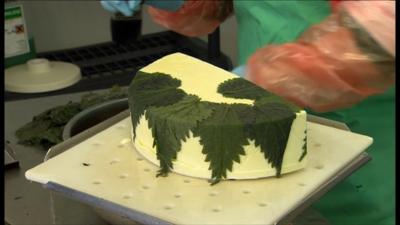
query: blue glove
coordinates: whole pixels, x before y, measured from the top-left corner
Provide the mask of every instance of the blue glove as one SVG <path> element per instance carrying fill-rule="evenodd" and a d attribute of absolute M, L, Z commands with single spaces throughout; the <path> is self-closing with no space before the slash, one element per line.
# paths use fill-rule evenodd
<path fill-rule="evenodd" d="M 101 3 L 104 9 L 113 13 L 119 12 L 126 16 L 132 16 L 134 12 L 138 10 L 140 6 L 140 4 L 142 0 L 102 0 Z M 144 4 L 146 4 L 157 8 L 166 10 L 171 11 L 175 11 L 179 9 L 184 3 L 184 0 L 144 0 Z"/>
<path fill-rule="evenodd" d="M 126 16 L 132 16 L 134 12 L 134 11 L 138 11 L 141 0 L 128 0 L 130 1 L 122 0 L 102 0 L 101 3 L 102 7 L 108 11 L 112 12 L 113 13 L 119 12 Z"/>
<path fill-rule="evenodd" d="M 243 78 L 245 77 L 246 69 L 246 65 L 243 65 L 239 66 L 233 69 L 231 72 Z"/>

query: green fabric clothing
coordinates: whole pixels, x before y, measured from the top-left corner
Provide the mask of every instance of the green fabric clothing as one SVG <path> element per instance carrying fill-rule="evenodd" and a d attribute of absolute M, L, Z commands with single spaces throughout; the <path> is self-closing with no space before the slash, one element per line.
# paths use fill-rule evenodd
<path fill-rule="evenodd" d="M 367 151 L 373 159 L 345 180 L 336 186 L 318 201 L 313 207 L 326 217 L 332 224 L 339 225 L 395 225 L 395 107 L 395 88 L 391 88 L 385 94 L 371 97 L 351 108 L 328 113 L 312 114 L 332 119 L 346 123 L 352 131 L 358 133 L 373 137 L 374 141 Z"/>
<path fill-rule="evenodd" d="M 295 40 L 303 31 L 311 25 L 318 23 L 329 15 L 330 11 L 330 6 L 328 1 L 290 1 L 242 0 L 236 0 L 234 3 L 234 9 L 239 31 L 238 36 L 239 65 L 245 64 L 249 56 L 253 54 L 257 49 L 269 44 L 279 44 Z"/>
<path fill-rule="evenodd" d="M 358 171 L 336 186 L 313 206 L 318 210 L 334 225 L 393 225 L 395 213 L 394 208 L 394 141 L 394 96 L 395 88 L 392 88 L 382 95 L 371 97 L 356 105 L 351 108 L 323 114 L 310 113 L 346 123 L 352 131 L 358 133 L 373 137 L 375 141 L 367 151 L 374 158 Z M 239 65 L 245 64 L 247 60 L 256 50 L 269 44 L 279 44 L 293 41 L 310 26 L 321 21 L 329 15 L 331 10 L 329 1 L 273 1 L 249 0 L 243 1 L 237 0 L 233 3 L 239 30 L 238 39 Z"/>

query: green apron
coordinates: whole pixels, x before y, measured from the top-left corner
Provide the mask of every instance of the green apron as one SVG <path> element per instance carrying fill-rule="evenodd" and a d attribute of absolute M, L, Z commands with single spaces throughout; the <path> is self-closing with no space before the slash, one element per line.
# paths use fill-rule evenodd
<path fill-rule="evenodd" d="M 368 98 L 362 102 L 348 109 L 319 114 L 311 112 L 308 113 L 346 123 L 350 128 L 354 132 L 374 137 L 374 142 L 367 152 L 372 157 L 371 161 L 331 190 L 313 206 L 329 220 L 333 225 L 394 225 L 395 207 L 394 160 L 395 152 L 394 144 L 395 140 L 394 135 L 394 98 L 395 88 L 393 87 L 384 94 Z M 239 64 L 245 64 L 249 56 L 259 48 L 269 44 L 277 44 L 294 41 L 301 33 L 311 25 L 319 22 L 331 13 L 330 1 L 263 1 L 259 0 L 249 1 L 235 0 L 234 8 L 239 30 L 238 38 Z"/>

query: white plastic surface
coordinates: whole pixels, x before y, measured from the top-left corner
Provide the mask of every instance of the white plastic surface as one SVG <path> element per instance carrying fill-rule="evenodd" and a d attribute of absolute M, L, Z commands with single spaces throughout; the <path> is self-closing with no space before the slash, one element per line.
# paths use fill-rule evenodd
<path fill-rule="evenodd" d="M 21 93 L 36 93 L 57 90 L 73 85 L 81 79 L 80 67 L 73 64 L 64 62 L 53 61 L 49 61 L 46 59 L 34 59 L 28 61 L 26 64 L 18 65 L 5 70 L 5 88 L 7 91 Z"/>
<path fill-rule="evenodd" d="M 45 184 L 50 181 L 147 214 L 175 224 L 274 224 L 320 186 L 365 150 L 372 142 L 372 138 L 346 131 L 314 123 L 308 121 L 308 144 L 309 162 L 305 169 L 292 173 L 284 175 L 280 178 L 268 178 L 255 180 L 225 181 L 211 187 L 206 180 L 191 178 L 172 173 L 167 177 L 155 177 L 158 168 L 153 164 L 142 158 L 133 147 L 130 137 L 131 125 L 130 118 L 127 118 L 51 159 L 26 172 L 26 177 L 30 180 Z"/>

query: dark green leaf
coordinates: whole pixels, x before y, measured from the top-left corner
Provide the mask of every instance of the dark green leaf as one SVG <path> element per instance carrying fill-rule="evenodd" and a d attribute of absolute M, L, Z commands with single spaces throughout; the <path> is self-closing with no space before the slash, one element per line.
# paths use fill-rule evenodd
<path fill-rule="evenodd" d="M 240 78 L 234 78 L 224 82 L 219 85 L 218 90 L 219 93 L 226 97 L 236 98 L 249 99 L 253 99 L 255 100 L 264 97 L 270 96 L 271 94 L 262 88 L 244 79 Z"/>
<path fill-rule="evenodd" d="M 161 107 L 150 107 L 146 112 L 146 117 L 149 122 L 149 128 L 151 128 L 154 139 L 154 144 L 156 148 L 158 160 L 160 161 L 160 167 L 159 175 L 166 175 L 173 166 L 173 160 L 175 160 L 177 156 L 177 152 L 181 150 L 181 141 L 185 141 L 188 136 L 189 138 L 189 131 L 192 131 L 200 121 L 210 116 L 212 112 L 212 110 L 207 103 L 201 102 L 197 96 L 192 95 L 188 95 L 180 101 L 172 105 Z"/>
<path fill-rule="evenodd" d="M 294 112 L 298 112 L 302 109 L 290 102 L 286 101 L 281 97 L 276 95 L 269 95 L 271 96 L 264 97 L 259 99 L 255 101 L 254 105 L 257 106 L 267 105 L 272 103 L 276 103 L 285 105 L 289 108 L 288 109 Z"/>
<path fill-rule="evenodd" d="M 303 151 L 301 157 L 300 155 L 299 161 L 302 161 L 305 156 L 306 156 L 307 152 L 307 130 L 304 131 L 305 135 L 305 138 L 303 139 L 304 143 L 302 147 Z"/>
<path fill-rule="evenodd" d="M 83 110 L 99 104 L 110 100 L 126 98 L 128 95 L 126 88 L 122 88 L 116 85 L 114 85 L 108 92 L 104 93 L 89 93 L 82 96 L 80 103 L 82 111 Z"/>
<path fill-rule="evenodd" d="M 20 128 L 16 131 L 16 135 L 19 141 L 19 143 L 29 145 L 39 145 L 41 141 L 39 135 L 43 133 L 48 129 L 49 129 L 51 125 L 51 121 L 32 121 Z"/>
<path fill-rule="evenodd" d="M 136 135 L 135 130 L 138 124 L 140 118 L 143 114 L 146 109 L 151 106 L 164 106 L 173 104 L 181 100 L 186 94 L 183 90 L 177 88 L 181 85 L 180 80 L 172 78 L 172 77 L 166 74 L 158 73 L 145 73 L 139 71 L 136 75 L 131 84 L 129 88 L 129 104 L 131 112 L 131 116 L 133 127 L 134 136 Z"/>
<path fill-rule="evenodd" d="M 118 99 L 127 97 L 127 90 L 123 89 L 118 86 L 113 86 L 109 91 L 103 94 L 91 93 L 84 95 L 79 103 L 74 102 L 70 102 L 66 105 L 54 107 L 43 112 L 36 116 L 34 116 L 32 121 L 17 130 L 16 133 L 19 143 L 26 145 L 44 147 L 45 149 L 61 142 L 62 140 L 62 134 L 64 127 L 73 116 L 85 109 L 112 99 Z"/>
<path fill-rule="evenodd" d="M 256 112 L 255 121 L 250 130 L 249 137 L 255 140 L 255 145 L 260 146 L 261 150 L 264 154 L 264 156 L 268 161 L 272 167 L 276 168 L 277 172 L 277 176 L 280 176 L 283 158 L 290 132 L 292 123 L 296 116 L 286 105 L 278 103 L 271 103 L 253 107 Z"/>
<path fill-rule="evenodd" d="M 56 125 L 64 125 L 78 113 L 81 111 L 80 105 L 79 103 L 75 103 L 69 102 L 67 105 L 63 106 L 59 106 L 52 109 L 49 114 L 50 120 Z"/>
<path fill-rule="evenodd" d="M 20 144 L 31 146 L 41 146 L 47 148 L 62 141 L 62 133 L 63 127 L 54 126 L 50 120 L 46 120 L 42 121 L 33 121 L 25 125 L 16 131 L 16 135 Z"/>
<path fill-rule="evenodd" d="M 208 169 L 212 171 L 212 175 L 213 183 L 217 183 L 221 179 L 227 177 L 227 171 L 232 171 L 233 161 L 240 163 L 240 156 L 245 154 L 243 146 L 249 144 L 244 132 L 244 125 L 231 105 L 225 104 L 210 104 L 214 109 L 213 114 L 208 118 L 200 123 L 198 128 L 195 132 L 195 136 L 200 136 L 200 142 L 203 147 L 202 153 L 206 155 L 206 161 L 211 163 Z"/>
<path fill-rule="evenodd" d="M 251 107 L 246 105 L 238 104 L 232 105 L 233 108 L 239 116 L 245 127 L 246 137 L 252 140 L 255 140 L 255 145 L 260 147 L 266 159 L 277 171 L 277 176 L 280 175 L 283 158 L 291 128 L 292 123 L 295 118 L 295 114 L 292 110 L 289 105 L 283 104 L 279 97 L 270 96 L 256 101 L 255 106 Z"/>
<path fill-rule="evenodd" d="M 61 126 L 63 127 L 50 127 L 49 129 L 42 133 L 42 139 L 45 140 L 51 144 L 56 144 L 62 142 L 62 136 L 63 128 L 65 127 Z"/>
<path fill-rule="evenodd" d="M 236 162 L 240 163 L 240 156 L 245 154 L 243 146 L 249 144 L 248 139 L 255 140 L 256 146 L 260 146 L 265 158 L 277 171 L 277 176 L 280 176 L 284 153 L 293 121 L 299 108 L 285 101 L 281 98 L 267 92 L 263 89 L 243 79 L 233 79 L 225 82 L 219 86 L 218 91 L 227 97 L 252 99 L 256 101 L 254 106 L 241 104 L 220 104 L 200 101 L 199 97 L 186 95 L 186 93 L 179 89 L 180 81 L 165 74 L 157 73 L 150 74 L 139 72 L 136 76 L 129 89 L 129 98 L 133 125 L 135 129 L 141 115 L 145 112 L 154 138 L 154 145 L 157 150 L 157 156 L 160 163 L 160 170 L 158 175 L 166 175 L 173 166 L 173 161 L 177 158 L 177 153 L 181 148 L 181 141 L 185 141 L 191 131 L 200 138 L 200 142 L 203 147 L 201 152 L 206 155 L 206 161 L 210 163 L 209 169 L 212 173 L 212 184 L 218 183 L 222 179 L 227 177 L 227 171 L 232 171 L 233 163 Z"/>

